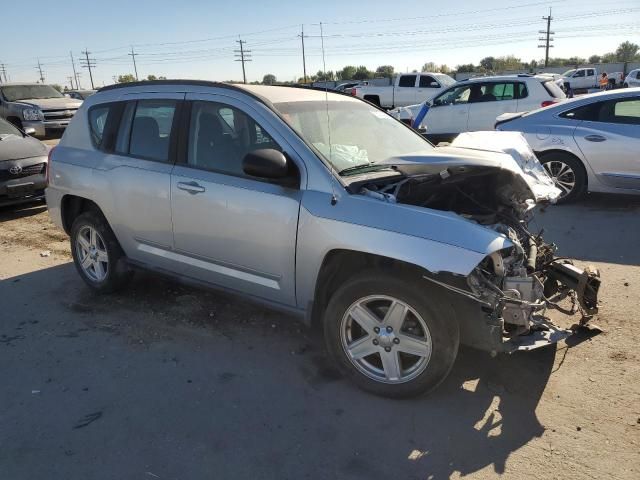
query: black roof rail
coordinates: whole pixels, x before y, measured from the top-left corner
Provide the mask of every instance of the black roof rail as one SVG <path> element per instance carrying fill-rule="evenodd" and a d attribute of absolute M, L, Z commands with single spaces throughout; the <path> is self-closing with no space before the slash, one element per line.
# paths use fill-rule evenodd
<path fill-rule="evenodd" d="M 122 83 L 118 83 L 102 87 L 103 88 L 98 89 L 98 92 L 108 91 L 122 88 L 142 86 L 167 85 L 181 85 L 202 86 L 223 87 L 237 89 L 239 88 L 231 84 L 219 82 L 202 80 L 178 79 L 166 79 L 164 80 L 140 81 Z"/>

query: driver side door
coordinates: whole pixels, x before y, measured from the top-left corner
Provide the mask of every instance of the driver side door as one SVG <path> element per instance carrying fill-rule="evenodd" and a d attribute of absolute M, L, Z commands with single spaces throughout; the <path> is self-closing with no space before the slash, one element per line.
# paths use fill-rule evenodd
<path fill-rule="evenodd" d="M 462 85 L 464 86 L 452 87 L 435 98 L 422 124 L 427 130 L 427 135 L 435 134 L 440 135 L 454 135 L 466 131 L 469 113 L 469 102 L 471 95 L 473 85 Z"/>

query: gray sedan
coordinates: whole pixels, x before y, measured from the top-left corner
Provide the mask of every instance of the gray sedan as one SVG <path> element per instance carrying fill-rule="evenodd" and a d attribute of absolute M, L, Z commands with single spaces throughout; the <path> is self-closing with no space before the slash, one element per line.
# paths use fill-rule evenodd
<path fill-rule="evenodd" d="M 44 189 L 46 185 L 47 149 L 45 145 L 0 117 L 0 206 L 15 204 L 44 198 Z"/>
<path fill-rule="evenodd" d="M 563 191 L 560 201 L 565 202 L 577 199 L 584 191 L 633 194 L 640 194 L 640 87 L 588 95 L 552 106 L 527 113 L 507 114 L 498 117 L 495 129 L 522 132 L 557 186 Z"/>

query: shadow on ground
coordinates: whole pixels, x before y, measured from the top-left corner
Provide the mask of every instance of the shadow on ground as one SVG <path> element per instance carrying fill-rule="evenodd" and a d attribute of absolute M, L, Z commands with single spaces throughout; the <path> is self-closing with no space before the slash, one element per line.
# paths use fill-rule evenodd
<path fill-rule="evenodd" d="M 45 212 L 47 209 L 47 204 L 41 200 L 33 202 L 33 201 L 17 205 L 5 206 L 0 207 L 0 223 L 7 221 L 20 219 L 21 218 L 26 218 Z"/>
<path fill-rule="evenodd" d="M 1 390 L 0 395 L 0 461 L 8 478 L 144 478 L 393 478 L 445 479 L 455 472 L 466 474 L 488 467 L 501 474 L 510 455 L 545 431 L 534 413 L 554 364 L 554 348 L 492 359 L 486 354 L 463 348 L 449 378 L 431 396 L 397 402 L 363 393 L 342 378 L 325 356 L 320 340 L 296 321 L 224 295 L 193 289 L 151 275 L 139 274 L 127 292 L 110 296 L 95 296 L 82 284 L 71 263 L 0 281 L 0 297 L 6 299 L 0 331 Z"/>

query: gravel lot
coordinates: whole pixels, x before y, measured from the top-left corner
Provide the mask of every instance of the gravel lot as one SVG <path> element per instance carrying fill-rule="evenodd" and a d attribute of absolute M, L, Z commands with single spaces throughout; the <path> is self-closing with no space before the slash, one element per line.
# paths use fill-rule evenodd
<path fill-rule="evenodd" d="M 526 354 L 492 357 L 464 348 L 449 378 L 432 396 L 405 401 L 384 400 L 355 390 L 327 361 L 319 338 L 294 320 L 225 295 L 193 289 L 147 274 L 138 274 L 127 292 L 105 297 L 94 296 L 84 285 L 71 264 L 67 236 L 50 225 L 44 205 L 0 210 L 0 385 L 0 477 L 12 480 L 46 478 L 62 479 L 337 478 L 401 479 L 491 478 L 504 473 L 507 478 L 636 479 L 640 476 L 640 367 L 639 358 L 640 198 L 591 196 L 578 205 L 548 208 L 536 221 L 560 247 L 560 253 L 598 266 L 603 276 L 601 312 L 596 322 L 605 332 L 599 335 L 584 334 L 568 343 Z"/>

